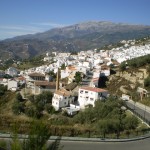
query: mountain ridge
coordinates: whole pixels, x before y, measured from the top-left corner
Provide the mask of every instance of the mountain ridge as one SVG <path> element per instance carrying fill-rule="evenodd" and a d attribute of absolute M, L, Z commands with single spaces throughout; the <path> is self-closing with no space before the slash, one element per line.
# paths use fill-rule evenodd
<path fill-rule="evenodd" d="M 0 58 L 1 60 L 2 58 L 3 53 L 4 53 L 8 52 L 12 58 L 18 56 L 16 57 L 22 58 L 22 59 L 31 57 L 35 55 L 39 55 L 47 51 L 62 51 L 62 52 L 87 50 L 89 49 L 98 48 L 102 47 L 107 44 L 117 43 L 121 40 L 126 40 L 140 38 L 150 35 L 150 26 L 144 25 L 133 25 L 122 23 L 116 23 L 105 21 L 89 21 L 64 27 L 56 28 L 40 33 L 24 35 L 22 36 L 18 36 L 13 38 L 0 41 L 0 51 L 2 54 Z M 23 44 L 28 44 L 28 45 L 30 49 L 28 49 L 24 50 Z M 18 46 L 16 49 L 16 45 Z"/>

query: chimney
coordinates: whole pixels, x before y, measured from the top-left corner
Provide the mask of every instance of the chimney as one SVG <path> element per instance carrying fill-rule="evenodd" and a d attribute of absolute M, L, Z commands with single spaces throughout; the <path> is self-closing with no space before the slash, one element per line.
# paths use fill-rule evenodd
<path fill-rule="evenodd" d="M 58 67 L 57 73 L 56 86 L 56 91 L 59 90 L 59 81 L 60 71 Z"/>

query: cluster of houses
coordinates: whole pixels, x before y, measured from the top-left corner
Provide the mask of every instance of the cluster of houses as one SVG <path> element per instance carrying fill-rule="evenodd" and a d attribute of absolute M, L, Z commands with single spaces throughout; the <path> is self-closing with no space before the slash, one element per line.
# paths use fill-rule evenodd
<path fill-rule="evenodd" d="M 121 42 L 125 45 L 124 46 L 116 48 L 114 48 L 111 50 L 110 51 L 109 55 L 111 58 L 112 59 L 113 59 L 120 63 L 124 61 L 132 59 L 138 57 L 150 54 L 150 44 L 141 45 L 137 46 L 133 45 L 135 44 L 135 41 L 123 41 Z"/>
<path fill-rule="evenodd" d="M 68 114 L 72 115 L 81 109 L 85 109 L 88 105 L 92 105 L 94 108 L 96 100 L 101 100 L 107 98 L 109 94 L 107 90 L 101 89 L 98 87 L 98 83 L 101 77 L 110 75 L 110 65 L 113 64 L 112 59 L 118 60 L 118 62 L 140 56 L 150 54 L 150 45 L 143 46 L 132 46 L 129 48 L 124 48 L 124 47 L 113 49 L 109 51 L 100 50 L 100 52 L 96 52 L 96 50 L 81 51 L 76 55 L 71 55 L 71 53 L 62 53 L 54 52 L 51 54 L 47 53 L 43 60 L 49 62 L 49 65 L 43 65 L 39 67 L 32 68 L 23 71 L 19 71 L 15 68 L 11 67 L 5 71 L 0 71 L 0 84 L 7 85 L 8 90 L 15 91 L 19 90 L 20 88 L 24 88 L 21 91 L 24 96 L 28 94 L 32 94 L 36 95 L 41 93 L 44 91 L 50 91 L 54 93 L 53 97 L 52 102 L 53 107 L 57 110 L 63 109 L 67 111 Z M 87 86 L 81 84 L 79 87 L 74 81 L 74 79 L 76 72 L 81 72 L 85 78 L 89 78 Z M 54 80 L 50 73 L 50 71 L 57 73 L 57 80 Z M 4 75 L 9 75 L 13 78 L 4 78 Z M 63 79 L 67 79 L 64 84 Z M 61 69 L 64 64 L 65 67 Z"/>

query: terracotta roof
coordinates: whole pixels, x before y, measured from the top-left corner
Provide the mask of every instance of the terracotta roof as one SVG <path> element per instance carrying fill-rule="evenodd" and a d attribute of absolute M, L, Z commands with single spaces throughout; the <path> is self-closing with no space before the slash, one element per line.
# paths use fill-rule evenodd
<path fill-rule="evenodd" d="M 19 77 L 15 79 L 21 80 L 25 80 L 27 79 L 22 76 Z"/>
<path fill-rule="evenodd" d="M 65 96 L 70 96 L 71 94 L 71 93 L 67 91 L 62 89 L 63 90 L 59 90 L 54 93 L 60 95 Z"/>
<path fill-rule="evenodd" d="M 34 76 L 39 77 L 40 76 L 41 77 L 45 77 L 45 75 L 40 73 L 35 73 L 37 72 L 29 74 L 30 77 L 36 77 Z"/>
<path fill-rule="evenodd" d="M 69 66 L 68 65 L 67 70 L 77 70 L 75 66 Z"/>
<path fill-rule="evenodd" d="M 56 83 L 55 82 L 41 81 L 35 81 L 35 85 L 38 86 L 45 86 L 56 87 Z"/>
<path fill-rule="evenodd" d="M 87 90 L 87 91 L 100 92 L 106 92 L 108 90 L 100 89 L 102 88 L 90 87 L 82 87 L 79 89 Z"/>

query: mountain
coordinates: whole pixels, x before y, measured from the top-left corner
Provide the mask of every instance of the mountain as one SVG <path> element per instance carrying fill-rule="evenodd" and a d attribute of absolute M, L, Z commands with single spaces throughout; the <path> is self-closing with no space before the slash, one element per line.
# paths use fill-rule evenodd
<path fill-rule="evenodd" d="M 17 37 L 1 41 L 0 42 L 0 52 L 1 54 L 0 59 L 5 58 L 11 57 L 28 58 L 37 55 L 41 54 L 47 51 L 59 51 L 63 52 L 70 51 L 78 51 L 85 50 L 102 47 L 107 44 L 117 43 L 121 40 L 126 40 L 140 38 L 150 35 L 150 26 L 138 25 L 134 25 L 119 23 L 105 22 L 107 21 L 96 22 L 92 21 L 94 22 L 84 22 L 82 23 L 69 26 L 60 28 L 55 28 L 42 33 L 39 33 L 31 35 L 17 36 Z"/>

